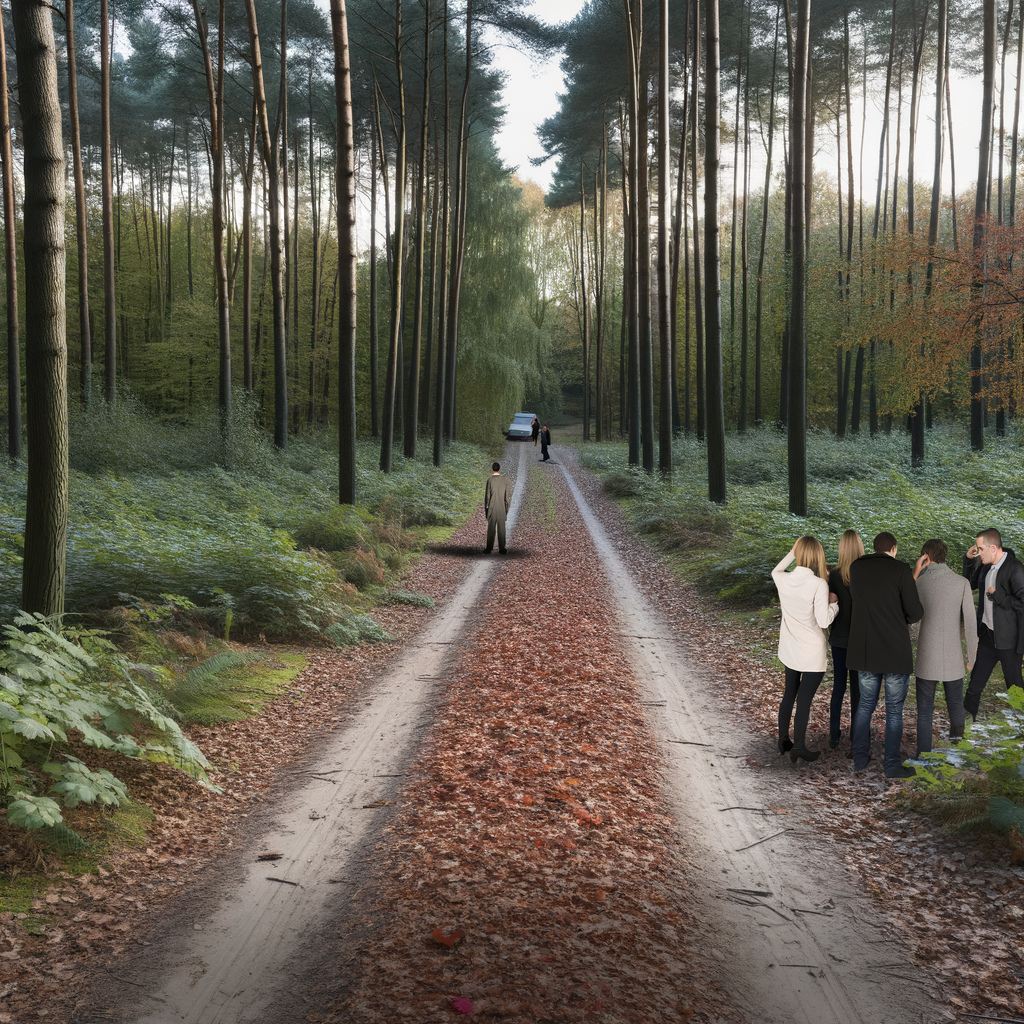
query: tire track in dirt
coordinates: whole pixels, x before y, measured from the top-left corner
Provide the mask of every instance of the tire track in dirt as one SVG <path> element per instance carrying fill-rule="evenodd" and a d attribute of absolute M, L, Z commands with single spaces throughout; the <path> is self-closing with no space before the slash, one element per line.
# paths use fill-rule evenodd
<path fill-rule="evenodd" d="M 816 831 L 804 808 L 792 805 L 792 793 L 744 768 L 749 755 L 761 753 L 764 740 L 732 724 L 716 705 L 706 669 L 697 669 L 634 582 L 564 461 L 561 468 L 607 571 L 625 632 L 631 638 L 636 668 L 648 697 L 649 715 L 667 765 L 667 790 L 674 815 L 684 826 L 693 857 L 702 861 L 705 883 L 701 897 L 711 951 L 720 961 L 720 977 L 729 994 L 758 1024 L 880 1024 L 925 1024 L 952 1019 L 952 1014 L 930 996 L 931 981 L 914 968 L 910 954 L 884 934 L 881 920 L 871 920 L 869 900 Z"/>
<path fill-rule="evenodd" d="M 338 959 L 335 923 L 347 902 L 352 877 L 363 872 L 356 859 L 371 831 L 376 807 L 386 807 L 430 716 L 437 679 L 496 568 L 496 561 L 481 558 L 452 598 L 443 605 L 363 699 L 365 705 L 325 744 L 316 767 L 305 772 L 309 780 L 282 800 L 265 827 L 235 863 L 235 878 L 217 891 L 193 896 L 193 909 L 182 927 L 162 937 L 154 952 L 118 968 L 102 986 L 106 1003 L 120 1006 L 121 1019 L 139 1024 L 232 1024 L 243 1021 L 287 1022 L 305 1020 L 308 1011 L 303 994 L 308 979 Z M 510 539 L 521 507 L 524 487 L 515 488 L 508 519 Z M 523 445 L 511 476 L 525 479 L 528 451 Z M 257 860 L 263 850 L 282 855 L 269 863 Z"/>
<path fill-rule="evenodd" d="M 460 646 L 429 734 L 398 797 L 398 809 L 373 852 L 377 869 L 357 900 L 359 915 L 343 925 L 354 937 L 337 1002 L 326 1019 L 337 1024 L 388 1024 L 407 1019 L 423 1024 L 451 1020 L 453 1008 L 470 1002 L 475 1019 L 514 1023 L 591 1020 L 613 1024 L 736 1019 L 717 990 L 711 961 L 702 954 L 699 922 L 692 913 L 685 853 L 660 797 L 661 759 L 645 722 L 641 699 L 612 610 L 613 602 L 593 544 L 560 472 L 551 464 L 530 468 L 530 487 L 514 543 Z M 432 937 L 464 936 L 450 949 Z"/>

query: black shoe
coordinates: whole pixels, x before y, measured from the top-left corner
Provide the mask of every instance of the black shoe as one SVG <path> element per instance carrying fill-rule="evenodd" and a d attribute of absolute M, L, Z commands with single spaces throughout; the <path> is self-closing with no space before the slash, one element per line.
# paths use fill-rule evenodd
<path fill-rule="evenodd" d="M 908 779 L 916 776 L 916 769 L 906 766 L 902 766 L 892 772 L 886 772 L 884 777 L 891 779 Z"/>
<path fill-rule="evenodd" d="M 503 555 L 507 554 L 507 549 L 499 549 L 499 554 Z"/>
<path fill-rule="evenodd" d="M 482 550 L 484 554 L 489 554 L 492 552 L 492 548 L 486 548 Z"/>
<path fill-rule="evenodd" d="M 840 742 L 840 736 L 835 738 L 830 738 L 829 744 L 831 749 L 836 749 Z"/>
<path fill-rule="evenodd" d="M 780 755 L 792 750 L 793 746 L 792 740 L 788 737 L 782 738 L 778 738 L 778 750 Z"/>
<path fill-rule="evenodd" d="M 790 759 L 794 764 L 801 758 L 809 762 L 813 762 L 814 760 L 818 759 L 820 755 L 820 751 L 810 750 L 803 746 L 799 747 L 794 747 L 790 752 Z"/>

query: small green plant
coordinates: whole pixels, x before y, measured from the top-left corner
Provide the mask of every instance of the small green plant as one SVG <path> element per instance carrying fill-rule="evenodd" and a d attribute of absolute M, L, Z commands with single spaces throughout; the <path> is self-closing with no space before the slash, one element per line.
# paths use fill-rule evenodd
<path fill-rule="evenodd" d="M 322 633 L 338 647 L 349 646 L 363 642 L 383 642 L 392 641 L 396 638 L 379 626 L 369 615 L 352 612 L 325 628 Z"/>
<path fill-rule="evenodd" d="M 236 721 L 259 712 L 267 701 L 276 697 L 288 687 L 305 664 L 304 656 L 283 653 L 271 659 L 258 652 L 227 650 L 213 654 L 177 678 L 173 670 L 164 672 L 161 677 L 161 695 L 172 706 L 174 716 L 182 723 L 208 726 L 227 721 Z"/>
<path fill-rule="evenodd" d="M 975 820 L 983 818 L 1000 828 L 1019 827 L 1024 810 L 1020 805 L 1024 797 L 1024 691 L 1014 687 L 997 696 L 1006 703 L 998 713 L 970 726 L 965 738 L 951 751 L 937 751 L 921 756 L 926 766 L 918 771 L 915 788 L 928 796 L 969 796 Z"/>
<path fill-rule="evenodd" d="M 225 642 L 230 642 L 230 632 L 233 619 L 235 600 L 233 596 L 220 587 L 214 587 L 214 604 L 224 609 L 224 634 L 223 638 Z"/>
<path fill-rule="evenodd" d="M 133 666 L 124 658 L 106 651 L 97 634 L 90 638 L 100 655 L 92 654 L 59 632 L 57 623 L 42 616 L 23 613 L 1 630 L 5 643 L 0 649 L 0 801 L 6 806 L 8 822 L 30 829 L 51 828 L 63 825 L 61 806 L 71 808 L 83 803 L 117 806 L 127 797 L 123 784 L 106 769 L 91 769 L 69 751 L 72 735 L 87 746 L 118 752 L 129 757 L 173 764 L 208 786 L 207 761 L 197 747 L 183 735 L 177 723 L 160 712 L 144 687 L 133 679 Z"/>
<path fill-rule="evenodd" d="M 385 593 L 380 600 L 380 604 L 398 604 L 428 608 L 434 607 L 434 599 L 428 595 L 400 588 L 396 588 Z"/>

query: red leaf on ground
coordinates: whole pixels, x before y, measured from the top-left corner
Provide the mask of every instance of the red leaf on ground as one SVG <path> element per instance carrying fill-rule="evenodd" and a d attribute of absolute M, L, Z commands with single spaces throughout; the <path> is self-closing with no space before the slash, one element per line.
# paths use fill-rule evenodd
<path fill-rule="evenodd" d="M 457 930 L 453 931 L 448 935 L 444 935 L 443 931 L 439 928 L 434 928 L 431 933 L 432 938 L 440 944 L 446 947 L 451 948 L 461 941 L 464 936 L 462 932 Z"/>

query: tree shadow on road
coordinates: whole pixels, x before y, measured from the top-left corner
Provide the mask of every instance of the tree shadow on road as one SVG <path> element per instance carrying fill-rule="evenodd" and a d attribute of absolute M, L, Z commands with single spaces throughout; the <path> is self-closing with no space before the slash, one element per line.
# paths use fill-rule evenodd
<path fill-rule="evenodd" d="M 510 547 L 504 556 L 495 552 L 489 554 L 485 553 L 482 546 L 431 544 L 425 549 L 432 553 L 458 558 L 477 558 L 481 559 L 494 558 L 498 559 L 521 558 L 529 557 L 531 553 L 528 549 Z"/>

